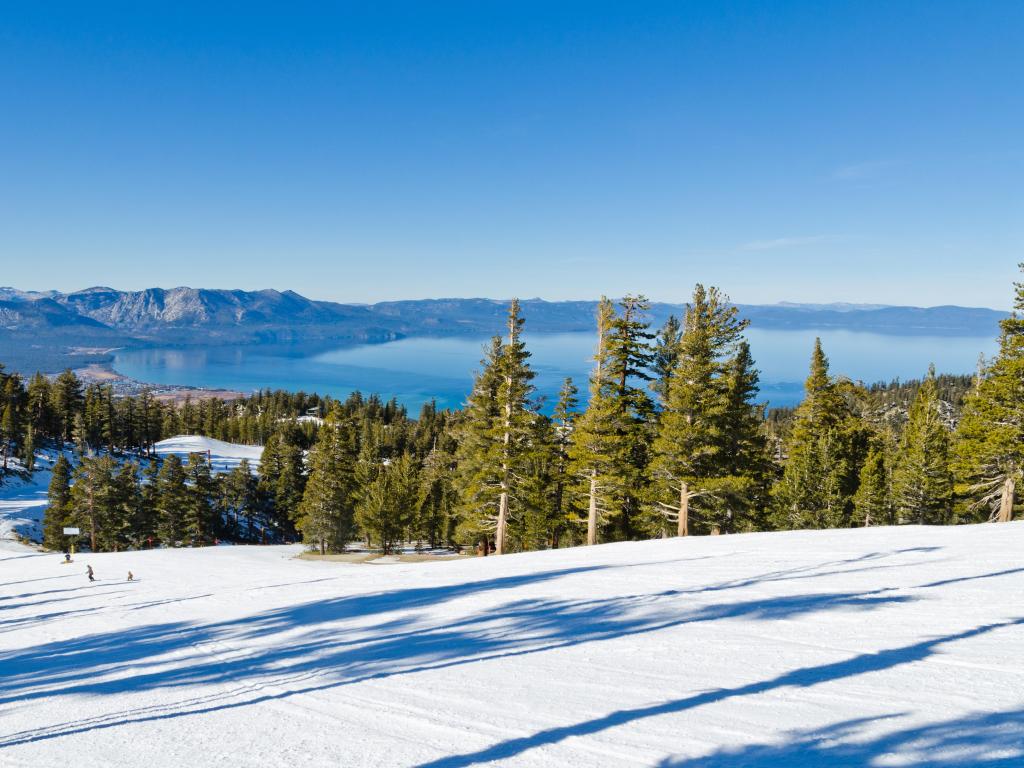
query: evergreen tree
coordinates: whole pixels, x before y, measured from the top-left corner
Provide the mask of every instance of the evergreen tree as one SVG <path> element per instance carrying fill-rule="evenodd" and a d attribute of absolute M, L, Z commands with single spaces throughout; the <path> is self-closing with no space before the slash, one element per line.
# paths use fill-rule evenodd
<path fill-rule="evenodd" d="M 531 451 L 536 449 L 533 439 L 538 415 L 532 401 L 534 373 L 528 363 L 529 356 L 521 337 L 523 323 L 518 300 L 513 300 L 509 308 L 506 342 L 495 338 L 484 369 L 478 376 L 468 403 L 460 439 L 459 465 L 461 497 L 467 523 L 473 530 L 486 536 L 489 531 L 494 530 L 495 552 L 502 555 L 507 549 L 508 527 L 513 518 L 525 512 L 526 497 L 524 482 Z"/>
<path fill-rule="evenodd" d="M 607 382 L 609 403 L 612 419 L 612 430 L 607 445 L 614 505 L 606 515 L 617 539 L 630 540 L 639 532 L 638 525 L 646 489 L 654 407 L 645 385 L 652 378 L 648 372 L 653 360 L 650 342 L 655 335 L 649 332 L 649 323 L 645 317 L 650 305 L 645 297 L 626 295 L 619 303 L 620 310 L 611 323 L 607 339 Z"/>
<path fill-rule="evenodd" d="M 892 516 L 892 505 L 890 489 L 889 470 L 887 464 L 887 452 L 884 446 L 875 444 L 870 447 L 859 475 L 859 485 L 854 497 L 854 521 L 865 527 L 891 522 Z"/>
<path fill-rule="evenodd" d="M 44 513 L 43 526 L 44 547 L 53 550 L 62 550 L 66 548 L 68 542 L 63 533 L 63 529 L 67 524 L 71 509 L 70 503 L 71 499 L 70 484 L 72 469 L 66 457 L 61 453 L 54 464 L 48 489 L 48 505 Z"/>
<path fill-rule="evenodd" d="M 117 551 L 122 548 L 139 545 L 139 534 L 138 521 L 141 510 L 142 497 L 138 474 L 139 466 L 132 461 L 122 464 L 112 479 L 114 497 L 110 513 L 105 522 L 104 529 L 105 548 Z"/>
<path fill-rule="evenodd" d="M 583 485 L 582 494 L 587 500 L 586 545 L 596 545 L 601 523 L 615 504 L 617 486 L 615 470 L 615 451 L 616 415 L 611 380 L 608 349 L 612 323 L 615 318 L 614 305 L 605 297 L 601 297 L 597 312 L 597 345 L 594 358 L 594 365 L 589 382 L 589 398 L 587 408 L 577 420 L 569 452 L 570 468 Z"/>
<path fill-rule="evenodd" d="M 1013 519 L 1017 488 L 1024 474 L 1024 282 L 1015 284 L 1014 312 L 1000 323 L 999 350 L 995 358 L 980 371 L 975 388 L 966 398 L 962 417 L 957 430 L 954 443 L 957 490 L 970 501 L 973 509 L 989 509 L 993 520 L 1004 522 Z"/>
<path fill-rule="evenodd" d="M 551 499 L 550 503 L 554 524 L 552 544 L 553 549 L 559 546 L 561 534 L 567 532 L 572 536 L 575 531 L 577 520 L 570 507 L 568 496 L 571 477 L 571 453 L 577 419 L 578 391 L 571 378 L 564 379 L 552 417 L 553 438 L 550 445 L 553 455 L 551 470 Z"/>
<path fill-rule="evenodd" d="M 701 502 L 702 512 L 701 524 L 706 533 L 732 527 L 736 509 L 746 509 L 754 499 L 753 480 L 763 467 L 763 440 L 757 410 L 751 400 L 757 392 L 757 375 L 747 346 L 740 336 L 748 323 L 738 317 L 738 311 L 715 287 L 708 290 L 698 283 L 687 309 L 676 367 L 668 381 L 666 399 L 653 449 L 654 496 L 660 515 L 676 523 L 676 534 L 683 537 L 689 533 L 692 502 Z"/>
<path fill-rule="evenodd" d="M 183 469 L 187 484 L 182 520 L 184 535 L 195 545 L 201 545 L 210 542 L 218 532 L 219 522 L 215 503 L 219 495 L 206 454 L 200 453 L 190 453 Z"/>
<path fill-rule="evenodd" d="M 655 342 L 651 370 L 655 373 L 651 386 L 656 395 L 659 405 L 664 406 L 667 400 L 669 380 L 675 371 L 680 354 L 680 343 L 683 330 L 682 325 L 676 315 L 670 315 L 658 333 Z"/>
<path fill-rule="evenodd" d="M 805 384 L 805 398 L 795 412 L 792 429 L 784 447 L 786 459 L 782 477 L 772 489 L 775 524 L 782 528 L 824 528 L 844 526 L 849 523 L 861 464 L 867 449 L 868 430 L 849 405 L 843 386 L 829 375 L 827 358 L 822 350 L 820 339 L 816 339 L 809 374 Z"/>
<path fill-rule="evenodd" d="M 426 456 L 421 474 L 421 481 L 418 511 L 415 522 L 417 535 L 426 539 L 429 547 L 433 549 L 452 540 L 454 533 L 455 512 L 457 504 L 457 494 L 455 490 L 454 475 L 455 459 L 452 453 L 435 445 Z"/>
<path fill-rule="evenodd" d="M 899 515 L 899 522 L 912 522 L 920 524 L 945 524 L 950 520 L 953 479 L 950 467 L 949 447 L 950 439 L 948 430 L 942 420 L 934 367 L 932 365 L 912 404 L 892 475 L 892 492 L 894 505 Z"/>
<path fill-rule="evenodd" d="M 158 526 L 160 517 L 159 508 L 160 501 L 159 492 L 159 479 L 160 467 L 157 461 L 149 460 L 142 472 L 143 477 L 140 487 L 140 498 L 133 528 L 134 535 L 140 546 L 152 547 L 158 536 Z"/>
<path fill-rule="evenodd" d="M 121 519 L 117 489 L 114 478 L 117 467 L 116 462 L 109 456 L 85 457 L 73 473 L 73 482 L 71 488 L 71 518 L 89 539 L 90 550 L 94 552 L 116 548 Z"/>
<path fill-rule="evenodd" d="M 340 551 L 355 535 L 354 503 L 355 485 L 355 436 L 351 422 L 332 412 L 320 430 L 319 438 L 309 457 L 310 471 L 304 494 L 298 509 L 298 528 L 308 546 L 317 548 L 322 555 L 330 551 Z"/>
<path fill-rule="evenodd" d="M 247 459 L 243 459 L 221 480 L 221 506 L 231 517 L 229 529 L 232 536 L 248 540 L 259 540 L 256 534 L 257 518 L 261 511 L 262 505 L 258 479 L 253 473 L 252 468 Z"/>
<path fill-rule="evenodd" d="M 274 514 L 268 522 L 277 536 L 291 536 L 295 530 L 294 525 L 305 488 L 306 478 L 303 457 L 303 437 L 293 424 L 286 424 L 283 428 L 272 434 L 268 440 L 261 458 L 260 469 L 261 476 L 260 481 L 261 491 L 269 498 Z"/>
<path fill-rule="evenodd" d="M 357 521 L 370 542 L 377 542 L 385 554 L 390 554 L 401 540 L 414 519 L 419 495 L 419 481 L 415 464 L 409 455 L 405 454 L 382 465 L 368 485 L 364 487 L 357 505 Z"/>
<path fill-rule="evenodd" d="M 69 368 L 56 377 L 50 389 L 53 413 L 55 420 L 58 441 L 67 442 L 72 439 L 76 423 L 76 416 L 81 414 L 84 404 L 84 396 L 82 383 Z"/>
<path fill-rule="evenodd" d="M 158 514 L 157 531 L 160 541 L 167 546 L 178 546 L 185 535 L 184 519 L 190 500 L 186 480 L 185 470 L 179 457 L 172 454 L 165 459 L 157 477 L 157 506 Z"/>
<path fill-rule="evenodd" d="M 37 372 L 29 380 L 27 395 L 27 418 L 37 436 L 53 439 L 58 439 L 58 435 L 51 403 L 52 398 L 49 379 Z"/>

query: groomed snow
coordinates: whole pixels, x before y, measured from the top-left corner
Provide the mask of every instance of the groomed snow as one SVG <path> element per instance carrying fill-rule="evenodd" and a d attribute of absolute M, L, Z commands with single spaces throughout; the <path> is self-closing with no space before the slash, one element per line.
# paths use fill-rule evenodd
<path fill-rule="evenodd" d="M 0 764 L 100 766 L 464 766 L 497 763 L 532 766 L 1024 765 L 1024 523 L 947 528 L 889 528 L 678 539 L 422 564 L 360 565 L 296 560 L 297 547 L 230 547 L 80 555 L 72 566 L 27 549 L 0 553 Z M 87 583 L 85 565 L 93 565 L 99 581 Z"/>
<path fill-rule="evenodd" d="M 247 459 L 254 471 L 258 466 L 264 449 L 260 446 L 252 446 L 236 444 L 201 436 L 176 436 L 156 443 L 154 447 L 155 453 L 163 458 L 171 454 L 179 456 L 184 463 L 190 453 L 200 453 L 209 455 L 213 472 L 227 472 L 236 467 L 243 459 Z"/>

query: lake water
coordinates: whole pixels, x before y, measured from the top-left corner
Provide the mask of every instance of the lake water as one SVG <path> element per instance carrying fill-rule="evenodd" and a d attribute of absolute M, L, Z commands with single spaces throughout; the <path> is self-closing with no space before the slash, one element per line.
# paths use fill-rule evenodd
<path fill-rule="evenodd" d="M 135 379 L 156 384 L 174 384 L 250 392 L 263 388 L 316 392 L 342 398 L 357 389 L 366 394 L 376 392 L 385 399 L 395 397 L 415 414 L 422 404 L 435 399 L 440 407 L 459 407 L 465 399 L 487 342 L 485 338 L 411 338 L 385 343 L 348 346 L 322 351 L 296 347 L 250 346 L 128 350 L 117 353 L 113 365 L 118 372 Z M 799 403 L 815 336 L 820 336 L 833 372 L 869 383 L 882 380 L 919 378 L 933 361 L 940 373 L 970 373 L 975 370 L 979 354 L 993 355 L 997 346 L 991 337 L 955 337 L 899 336 L 831 330 L 767 330 L 752 328 L 746 332 L 762 379 L 762 398 L 777 406 Z M 539 394 L 553 400 L 565 376 L 572 376 L 584 393 L 596 337 L 589 333 L 563 333 L 526 336 Z"/>

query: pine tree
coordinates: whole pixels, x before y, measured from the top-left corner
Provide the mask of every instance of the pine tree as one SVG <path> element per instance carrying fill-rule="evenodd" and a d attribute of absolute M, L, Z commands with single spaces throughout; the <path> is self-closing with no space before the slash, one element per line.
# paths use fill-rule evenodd
<path fill-rule="evenodd" d="M 190 453 L 186 464 L 183 469 L 187 486 L 186 501 L 183 511 L 182 521 L 184 535 L 189 538 L 193 545 L 201 545 L 210 542 L 217 533 L 219 522 L 215 502 L 219 495 L 206 454 L 200 453 Z"/>
<path fill-rule="evenodd" d="M 60 453 L 52 469 L 51 478 L 48 489 L 48 505 L 44 513 L 43 526 L 44 545 L 47 549 L 56 550 L 64 550 L 67 545 L 67 540 L 63 533 L 63 529 L 67 523 L 71 511 L 70 504 L 71 499 L 70 484 L 72 469 L 70 464 L 64 454 Z"/>
<path fill-rule="evenodd" d="M 373 478 L 362 490 L 357 506 L 356 517 L 360 527 L 371 542 L 375 540 L 385 554 L 390 554 L 401 540 L 414 520 L 419 494 L 419 480 L 415 463 L 407 453 L 381 465 Z"/>
<path fill-rule="evenodd" d="M 765 404 L 756 402 L 759 395 L 759 376 L 747 340 L 741 339 L 724 372 L 726 407 L 724 425 L 725 447 L 722 453 L 725 458 L 729 480 L 723 484 L 719 495 L 724 507 L 723 529 L 736 530 L 742 522 L 746 530 L 763 530 L 767 525 L 766 512 L 770 502 L 769 489 L 773 470 L 768 435 L 765 423 Z"/>
<path fill-rule="evenodd" d="M 889 470 L 887 464 L 887 452 L 884 446 L 875 444 L 871 446 L 860 472 L 858 488 L 854 496 L 854 521 L 865 527 L 887 523 L 891 521 L 892 506 L 890 489 Z"/>
<path fill-rule="evenodd" d="M 999 351 L 996 356 L 979 374 L 976 386 L 966 399 L 954 443 L 957 491 L 970 500 L 973 509 L 989 509 L 993 520 L 1001 522 L 1013 519 L 1017 488 L 1024 475 L 1024 282 L 1015 284 L 1014 312 L 1000 323 Z"/>
<path fill-rule="evenodd" d="M 452 540 L 454 533 L 455 512 L 457 503 L 457 494 L 455 490 L 454 477 L 455 458 L 450 452 L 435 445 L 426 456 L 421 474 L 421 480 L 418 510 L 415 523 L 418 536 L 425 537 L 430 548 L 435 548 Z"/>
<path fill-rule="evenodd" d="M 572 514 L 568 496 L 571 477 L 571 454 L 577 417 L 578 389 L 568 376 L 563 383 L 552 416 L 553 438 L 551 442 L 551 449 L 553 453 L 551 471 L 551 504 L 552 516 L 555 523 L 551 547 L 558 548 L 562 533 L 568 532 L 572 535 L 576 527 L 576 516 Z"/>
<path fill-rule="evenodd" d="M 258 478 L 253 474 L 252 468 L 247 459 L 243 459 L 221 480 L 221 507 L 231 516 L 230 535 L 237 538 L 252 540 L 259 539 L 255 534 L 257 517 L 261 511 L 261 501 Z"/>
<path fill-rule="evenodd" d="M 627 295 L 620 300 L 618 313 L 611 323 L 607 346 L 607 377 L 613 426 L 608 445 L 615 504 L 607 516 L 617 539 L 630 540 L 637 534 L 646 489 L 654 405 L 644 385 L 653 379 L 648 372 L 653 360 L 650 341 L 654 336 L 650 331 L 646 316 L 650 304 L 645 297 Z"/>
<path fill-rule="evenodd" d="M 185 470 L 179 457 L 171 453 L 164 461 L 157 478 L 157 506 L 158 514 L 157 531 L 160 541 L 167 546 L 178 546 L 185 535 L 184 519 L 190 499 L 186 482 Z"/>
<path fill-rule="evenodd" d="M 117 490 L 114 477 L 118 465 L 110 456 L 85 457 L 74 472 L 71 490 L 71 519 L 89 538 L 90 550 L 94 552 L 116 548 L 117 535 L 120 531 L 120 519 Z"/>
<path fill-rule="evenodd" d="M 274 513 L 268 521 L 278 536 L 290 536 L 295 530 L 294 525 L 305 488 L 306 480 L 302 443 L 303 437 L 293 424 L 287 424 L 281 429 L 273 433 L 267 441 L 260 463 L 260 489 L 270 501 Z"/>
<path fill-rule="evenodd" d="M 772 489 L 775 525 L 782 528 L 824 528 L 844 526 L 849 523 L 861 464 L 867 450 L 868 430 L 849 405 L 843 387 L 829 375 L 828 360 L 821 347 L 820 339 L 816 339 L 809 374 L 805 384 L 805 399 L 796 410 L 792 429 L 784 447 L 786 459 L 782 477 Z"/>
<path fill-rule="evenodd" d="M 37 436 L 54 439 L 58 438 L 51 402 L 52 397 L 49 379 L 37 372 L 29 380 L 27 395 L 27 418 Z"/>
<path fill-rule="evenodd" d="M 56 377 L 50 390 L 58 440 L 66 443 L 72 439 L 76 420 L 76 415 L 80 415 L 84 405 L 84 396 L 82 383 L 71 369 L 67 369 Z"/>
<path fill-rule="evenodd" d="M 143 477 L 140 488 L 140 499 L 135 520 L 133 524 L 133 532 L 140 546 L 152 547 L 154 542 L 158 535 L 159 511 L 159 477 L 160 467 L 157 461 L 149 460 L 142 472 Z"/>
<path fill-rule="evenodd" d="M 497 555 L 507 551 L 508 528 L 514 517 L 523 513 L 526 501 L 524 483 L 531 452 L 536 448 L 533 441 L 538 415 L 532 401 L 534 373 L 527 362 L 530 356 L 521 338 L 523 323 L 518 300 L 512 300 L 508 315 L 508 340 L 495 339 L 468 402 L 460 436 L 459 461 L 460 487 L 465 525 L 485 537 L 493 529 Z"/>
<path fill-rule="evenodd" d="M 614 305 L 605 297 L 601 297 L 597 312 L 597 342 L 593 369 L 589 383 L 589 400 L 586 410 L 577 420 L 569 452 L 570 468 L 584 486 L 581 493 L 587 500 L 586 544 L 591 546 L 597 543 L 600 524 L 615 504 L 614 448 L 615 420 L 608 355 L 608 346 L 612 323 L 615 318 Z"/>
<path fill-rule="evenodd" d="M 113 477 L 114 499 L 110 513 L 105 523 L 106 548 L 116 551 L 127 546 L 138 546 L 140 539 L 137 526 L 142 500 L 139 478 L 139 466 L 132 461 L 122 464 Z"/>
<path fill-rule="evenodd" d="M 753 499 L 752 480 L 763 465 L 764 444 L 757 412 L 751 400 L 757 391 L 757 378 L 748 349 L 740 336 L 748 323 L 738 317 L 738 311 L 715 287 L 708 290 L 698 284 L 687 310 L 675 369 L 667 380 L 666 397 L 653 450 L 654 497 L 660 516 L 676 522 L 676 534 L 683 537 L 689 533 L 692 502 L 701 502 L 703 527 L 707 533 L 733 525 L 734 508 L 747 508 Z"/>
<path fill-rule="evenodd" d="M 330 551 L 340 551 L 355 535 L 354 499 L 355 493 L 355 437 L 352 424 L 339 413 L 331 413 L 320 429 L 319 438 L 309 456 L 310 474 L 298 512 L 297 526 L 308 546 L 317 548 L 322 555 Z"/>
<path fill-rule="evenodd" d="M 953 481 L 949 453 L 950 437 L 940 412 L 941 403 L 937 389 L 934 366 L 931 366 L 912 403 L 893 471 L 892 482 L 893 501 L 901 522 L 912 522 L 920 524 L 945 524 L 950 520 Z"/>
<path fill-rule="evenodd" d="M 676 315 L 670 315 L 658 333 L 655 342 L 651 369 L 655 375 L 651 385 L 657 397 L 659 405 L 664 406 L 667 400 L 669 381 L 676 367 L 680 354 L 680 343 L 683 330 L 682 325 Z"/>

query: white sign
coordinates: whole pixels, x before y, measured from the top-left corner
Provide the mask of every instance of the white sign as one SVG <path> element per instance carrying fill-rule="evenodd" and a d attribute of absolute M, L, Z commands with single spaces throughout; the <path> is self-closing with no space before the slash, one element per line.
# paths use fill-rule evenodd
<path fill-rule="evenodd" d="M 64 527 L 62 532 L 66 535 L 79 535 L 81 530 L 77 527 Z"/>

